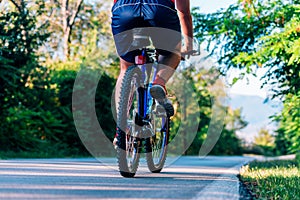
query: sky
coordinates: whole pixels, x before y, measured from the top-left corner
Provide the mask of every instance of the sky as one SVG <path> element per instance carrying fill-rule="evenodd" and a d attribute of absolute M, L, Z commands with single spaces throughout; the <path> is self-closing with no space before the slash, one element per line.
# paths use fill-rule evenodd
<path fill-rule="evenodd" d="M 208 13 L 214 12 L 221 8 L 225 8 L 232 4 L 236 2 L 238 0 L 190 0 L 191 4 L 191 7 L 196 7 L 194 6 L 200 7 L 201 11 L 201 12 Z"/>

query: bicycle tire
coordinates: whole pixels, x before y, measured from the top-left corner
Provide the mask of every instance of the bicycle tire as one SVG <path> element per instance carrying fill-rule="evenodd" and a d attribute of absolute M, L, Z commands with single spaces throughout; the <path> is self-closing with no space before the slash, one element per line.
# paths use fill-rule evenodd
<path fill-rule="evenodd" d="M 153 119 L 153 125 L 155 133 L 154 135 L 146 139 L 145 141 L 146 157 L 148 168 L 152 173 L 160 173 L 165 163 L 167 155 L 168 144 L 169 140 L 170 130 L 170 120 L 169 116 L 164 116 L 163 118 L 154 114 L 152 115 Z M 155 123 L 157 122 L 155 120 L 161 121 L 165 121 L 165 123 L 161 123 L 161 127 L 156 127 Z"/>
<path fill-rule="evenodd" d="M 137 170 L 139 164 L 141 144 L 142 140 L 134 135 L 135 126 L 134 115 L 134 110 L 137 109 L 134 105 L 134 102 L 137 102 L 138 95 L 137 93 L 137 88 L 140 87 L 141 79 L 141 73 L 140 69 L 136 66 L 132 66 L 127 69 L 125 74 L 121 85 L 119 105 L 118 111 L 117 122 L 118 129 L 117 140 L 117 156 L 120 174 L 124 177 L 134 177 Z M 130 109 L 133 104 L 132 114 Z M 134 95 L 137 95 L 135 98 Z M 136 98 L 136 101 L 133 99 Z"/>

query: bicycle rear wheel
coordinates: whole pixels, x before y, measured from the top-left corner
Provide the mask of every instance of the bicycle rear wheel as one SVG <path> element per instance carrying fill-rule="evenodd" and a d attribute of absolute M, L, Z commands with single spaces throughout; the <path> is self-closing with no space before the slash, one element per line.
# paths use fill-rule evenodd
<path fill-rule="evenodd" d="M 117 146 L 118 144 L 117 152 L 117 156 L 120 174 L 125 177 L 133 177 L 137 170 L 139 162 L 140 154 L 141 143 L 141 139 L 137 137 L 138 133 L 136 129 L 135 118 L 138 112 L 138 90 L 136 90 L 140 87 L 141 79 L 141 73 L 140 69 L 136 66 L 132 66 L 126 71 L 121 87 L 121 93 L 119 103 L 117 122 L 118 129 L 117 140 Z"/>
<path fill-rule="evenodd" d="M 164 165 L 167 155 L 167 147 L 169 139 L 170 125 L 170 119 L 166 114 L 163 108 L 157 108 L 161 105 L 157 105 L 155 110 L 152 113 L 152 124 L 154 135 L 146 139 L 145 143 L 147 164 L 150 171 L 154 173 L 160 173 Z M 163 109 L 163 112 L 158 111 Z"/>

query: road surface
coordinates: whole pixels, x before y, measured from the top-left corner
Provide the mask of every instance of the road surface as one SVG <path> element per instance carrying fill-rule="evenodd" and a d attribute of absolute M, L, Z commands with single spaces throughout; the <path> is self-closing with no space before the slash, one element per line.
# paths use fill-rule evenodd
<path fill-rule="evenodd" d="M 146 167 L 143 159 L 135 178 L 124 178 L 120 176 L 114 165 L 109 162 L 114 163 L 115 158 L 105 158 L 100 161 L 108 164 L 103 164 L 94 158 L 74 159 L 24 159 L 0 160 L 0 200 L 13 199 L 57 199 L 55 200 L 66 199 L 86 200 L 95 199 L 206 199 L 240 199 L 239 192 L 239 182 L 236 176 L 241 165 L 246 162 L 253 159 L 248 157 L 213 157 L 209 156 L 204 158 L 192 157 L 182 157 L 167 167 L 159 174 L 151 174 Z"/>

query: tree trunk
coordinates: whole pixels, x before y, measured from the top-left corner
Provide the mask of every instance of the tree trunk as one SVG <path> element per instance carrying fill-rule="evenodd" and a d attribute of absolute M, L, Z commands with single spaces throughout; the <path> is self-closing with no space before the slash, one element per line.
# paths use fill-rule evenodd
<path fill-rule="evenodd" d="M 72 28 L 74 24 L 76 18 L 80 10 L 83 0 L 77 0 L 77 2 L 75 7 L 76 8 L 72 10 L 69 6 L 69 0 L 61 0 L 60 4 L 61 4 L 62 19 L 63 35 L 63 46 L 64 60 L 66 60 L 70 58 L 70 54 L 71 50 L 70 47 Z"/>

